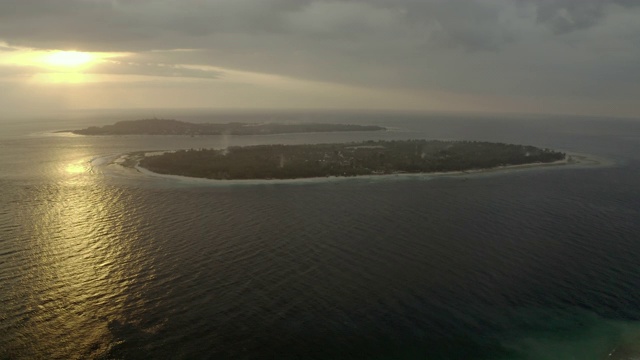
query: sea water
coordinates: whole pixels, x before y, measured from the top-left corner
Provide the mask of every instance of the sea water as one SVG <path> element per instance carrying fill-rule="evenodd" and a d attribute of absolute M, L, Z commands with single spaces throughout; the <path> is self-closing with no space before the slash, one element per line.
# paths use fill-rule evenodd
<path fill-rule="evenodd" d="M 382 125 L 392 130 L 384 132 L 191 137 L 171 136 L 76 136 L 52 131 L 114 122 L 115 117 L 82 114 L 35 119 L 11 119 L 0 121 L 0 359 L 148 358 L 309 359 L 629 359 L 640 355 L 640 122 L 627 119 L 525 116 L 473 116 L 382 113 L 276 113 L 230 114 L 189 112 L 177 117 L 189 121 L 314 121 Z M 597 166 L 565 166 L 498 172 L 468 176 L 378 177 L 336 181 L 241 183 L 225 184 L 148 176 L 109 161 L 126 152 L 284 143 L 288 144 L 425 138 L 495 141 L 531 145 L 587 154 L 604 160 Z"/>

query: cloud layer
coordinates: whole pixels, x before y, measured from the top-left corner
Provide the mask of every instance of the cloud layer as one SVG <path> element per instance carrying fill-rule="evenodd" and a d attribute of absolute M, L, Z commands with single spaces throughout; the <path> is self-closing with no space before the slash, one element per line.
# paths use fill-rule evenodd
<path fill-rule="evenodd" d="M 102 74 L 129 74 L 163 77 L 180 77 L 218 81 L 226 77 L 224 69 L 272 75 L 292 79 L 390 91 L 412 91 L 416 94 L 438 92 L 483 97 L 527 98 L 544 103 L 544 98 L 564 99 L 573 104 L 601 101 L 605 108 L 628 103 L 640 95 L 640 9 L 640 2 L 629 0 L 350 0 L 334 1 L 312 0 L 6 0 L 0 3 L 0 41 L 7 43 L 0 47 L 0 55 L 17 47 L 129 53 L 128 57 L 104 63 L 91 71 Z"/>

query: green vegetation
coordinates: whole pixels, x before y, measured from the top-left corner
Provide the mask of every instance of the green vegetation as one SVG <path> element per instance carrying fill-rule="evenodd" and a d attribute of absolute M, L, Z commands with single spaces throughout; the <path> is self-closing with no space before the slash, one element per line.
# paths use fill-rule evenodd
<path fill-rule="evenodd" d="M 355 125 L 307 123 L 290 124 L 268 123 L 259 124 L 237 123 L 218 124 L 208 123 L 191 123 L 168 119 L 143 119 L 141 120 L 123 121 L 101 127 L 91 127 L 80 130 L 61 131 L 84 135 L 209 135 L 261 135 L 294 133 L 317 132 L 360 131 L 374 131 L 387 130 L 383 127 Z"/>
<path fill-rule="evenodd" d="M 215 179 L 286 179 L 333 176 L 348 176 L 401 173 L 423 173 L 449 171 L 462 171 L 493 168 L 498 166 L 553 162 L 566 158 L 564 153 L 528 146 L 497 143 L 466 141 L 448 141 L 405 140 L 401 141 L 368 141 L 359 143 L 302 145 L 266 145 L 243 147 L 231 147 L 225 150 L 182 150 L 142 159 L 139 165 L 156 173 Z"/>

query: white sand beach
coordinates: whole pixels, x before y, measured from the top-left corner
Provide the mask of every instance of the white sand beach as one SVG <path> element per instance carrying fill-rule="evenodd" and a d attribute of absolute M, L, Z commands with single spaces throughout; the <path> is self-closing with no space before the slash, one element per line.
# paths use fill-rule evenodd
<path fill-rule="evenodd" d="M 377 181 L 411 179 L 420 179 L 427 180 L 442 177 L 461 177 L 470 178 L 480 175 L 556 168 L 576 168 L 608 166 L 615 165 L 612 160 L 588 154 L 568 152 L 565 159 L 550 163 L 536 163 L 516 165 L 509 165 L 491 168 L 448 172 L 414 173 L 402 173 L 367 175 L 346 177 L 322 177 L 287 179 L 247 179 L 225 180 L 190 177 L 186 176 L 155 173 L 139 165 L 139 161 L 145 156 L 151 156 L 160 155 L 167 151 L 149 151 L 106 156 L 94 159 L 94 166 L 107 163 L 129 168 L 144 176 L 166 180 L 177 181 L 183 184 L 219 186 L 240 185 L 306 184 L 311 184 L 360 180 L 361 181 Z"/>

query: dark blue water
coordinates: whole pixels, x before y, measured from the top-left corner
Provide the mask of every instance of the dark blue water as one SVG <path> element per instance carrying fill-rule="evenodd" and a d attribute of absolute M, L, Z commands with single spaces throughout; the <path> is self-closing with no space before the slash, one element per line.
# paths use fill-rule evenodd
<path fill-rule="evenodd" d="M 46 131 L 111 120 L 84 117 L 1 123 L 0 157 L 0 359 L 56 358 L 379 359 L 624 359 L 640 355 L 640 122 L 608 118 L 518 117 L 505 118 L 384 114 L 270 114 L 252 114 L 273 119 L 381 124 L 395 128 L 388 133 L 317 134 L 243 137 L 101 137 L 51 136 Z M 219 185 L 149 177 L 101 160 L 126 151 L 278 143 L 303 143 L 376 139 L 425 138 L 505 141 L 583 153 L 606 159 L 597 166 L 569 166 L 464 176 L 355 179 L 322 182 Z M 190 114 L 185 120 L 204 119 L 204 114 Z"/>

